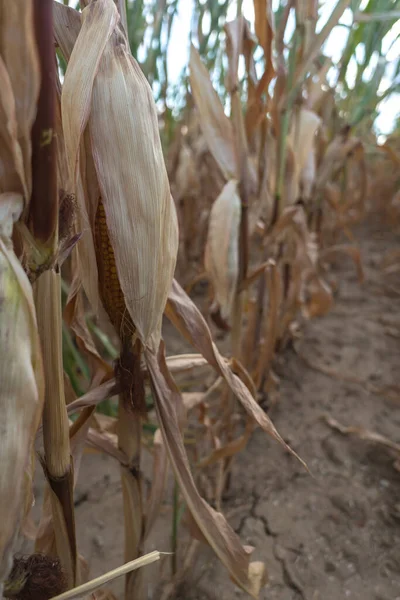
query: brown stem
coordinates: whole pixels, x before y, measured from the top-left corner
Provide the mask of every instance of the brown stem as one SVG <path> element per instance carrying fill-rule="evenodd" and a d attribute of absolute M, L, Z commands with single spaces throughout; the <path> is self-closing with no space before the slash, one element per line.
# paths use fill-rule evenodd
<path fill-rule="evenodd" d="M 44 244 L 49 241 L 57 228 L 58 210 L 56 160 L 55 117 L 55 107 L 56 61 L 54 51 L 53 24 L 53 0 L 34 0 L 34 23 L 41 74 L 41 84 L 36 119 L 32 131 L 32 193 L 30 205 L 30 225 L 37 242 Z"/>

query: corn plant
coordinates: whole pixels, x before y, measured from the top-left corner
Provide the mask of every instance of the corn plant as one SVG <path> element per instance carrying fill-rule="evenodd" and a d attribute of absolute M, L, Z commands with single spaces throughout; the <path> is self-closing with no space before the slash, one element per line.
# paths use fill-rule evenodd
<path fill-rule="evenodd" d="M 30 411 L 22 410 L 18 399 L 6 420 L 10 435 L 4 438 L 5 454 L 1 488 L 6 495 L 10 468 L 17 469 L 19 487 L 2 544 L 2 581 L 6 581 L 7 594 L 21 593 L 38 584 L 38 569 L 44 569 L 44 561 L 17 562 L 10 575 L 14 539 L 30 503 L 30 459 L 44 399 L 42 424 L 37 434 L 43 441 L 43 466 L 48 483 L 35 548 L 41 555 L 57 556 L 63 575 L 60 579 L 71 591 L 59 597 L 73 597 L 116 575 L 112 574 L 85 588 L 79 587 L 85 574 L 76 541 L 73 495 L 85 442 L 102 449 L 120 461 L 125 515 L 125 557 L 128 566 L 117 572 L 126 574 L 125 597 L 147 597 L 140 571 L 133 570 L 151 560 L 136 561 L 144 553 L 145 542 L 160 505 L 168 455 L 183 497 L 196 526 L 241 587 L 255 596 L 262 581 L 264 565 L 250 562 L 248 554 L 221 514 L 212 509 L 200 496 L 191 474 L 182 437 L 185 404 L 169 370 L 186 371 L 198 363 L 211 365 L 254 420 L 284 445 L 283 440 L 255 400 L 245 373 L 238 364 L 233 370 L 218 352 L 204 318 L 173 277 L 178 243 L 177 219 L 161 148 L 155 105 L 150 88 L 127 43 L 125 4 L 106 0 L 81 1 L 82 12 L 50 1 L 29 3 L 29 11 L 21 3 L 1 8 L 5 32 L 14 32 L 9 41 L 3 34 L 8 117 L 10 142 L 5 147 L 2 213 L 5 260 L 5 296 L 2 331 L 8 362 L 2 378 L 12 377 L 6 386 L 17 399 L 23 379 L 15 378 L 22 360 L 27 359 L 24 371 L 31 387 Z M 62 355 L 62 292 L 61 269 L 65 260 L 70 278 L 64 318 L 89 366 L 90 386 L 82 397 L 75 399 L 64 377 Z M 151 389 L 162 438 L 157 440 L 159 458 L 155 465 L 155 478 L 145 514 L 141 478 L 142 421 L 146 414 L 145 385 Z M 83 292 L 96 315 L 114 329 L 120 344 L 114 373 L 97 351 L 84 316 Z M 166 358 L 161 333 L 163 311 L 200 354 Z M 95 405 L 118 392 L 119 396 L 117 436 L 91 427 Z M 29 57 L 23 82 L 18 81 L 19 69 L 10 60 L 14 40 L 19 41 Z M 62 86 L 57 74 L 53 37 L 67 67 Z M 7 344 L 9 322 L 17 329 L 11 331 L 13 344 L 28 343 L 26 355 Z M 20 313 L 12 320 L 7 312 L 17 294 L 21 294 Z M 23 111 L 14 98 L 19 92 L 26 105 Z M 23 441 L 13 434 L 16 427 L 25 435 Z M 78 410 L 80 415 L 73 423 L 68 417 Z"/>
<path fill-rule="evenodd" d="M 258 402 L 277 397 L 278 378 L 274 372 L 274 354 L 296 336 L 299 319 L 327 313 L 333 301 L 328 264 L 338 254 L 348 253 L 363 276 L 359 252 L 354 243 L 340 243 L 343 234 L 352 241 L 351 225 L 364 215 L 367 184 L 364 146 L 358 133 L 382 98 L 383 55 L 371 75 L 364 106 L 353 105 L 345 74 L 362 37 L 367 40 L 364 58 L 358 63 L 357 80 L 362 89 L 365 71 L 390 26 L 397 2 L 378 7 L 372 1 L 359 13 L 360 2 L 338 0 L 325 24 L 317 33 L 318 3 L 287 1 L 274 14 L 270 1 L 254 0 L 254 32 L 242 15 L 242 2 L 237 2 L 235 20 L 226 22 L 230 2 L 195 2 L 191 32 L 190 77 L 182 76 L 183 97 L 187 103 L 177 123 L 169 105 L 166 55 L 178 1 L 81 0 L 76 8 L 51 0 L 0 1 L 1 146 L 0 151 L 0 336 L 3 355 L 0 376 L 4 434 L 1 439 L 0 499 L 7 512 L 0 536 L 0 582 L 6 597 L 39 593 L 43 597 L 71 598 L 87 594 L 115 577 L 125 575 L 125 598 L 147 598 L 143 566 L 160 558 L 160 552 L 146 554 L 146 543 L 160 510 L 169 462 L 175 479 L 171 548 L 177 552 L 182 506 L 194 535 L 210 545 L 238 585 L 255 598 L 265 580 L 265 564 L 253 561 L 220 511 L 233 457 L 244 448 L 256 424 L 291 452 Z M 89 583 L 77 543 L 73 495 L 86 445 L 109 455 L 120 464 L 125 524 L 124 566 Z M 46 482 L 45 498 L 33 556 L 12 562 L 18 537 L 25 528 L 32 500 L 33 442 L 39 445 Z M 340 103 L 329 85 L 331 64 L 320 49 L 349 6 L 355 19 L 337 75 L 346 92 Z M 179 283 L 190 262 L 189 288 L 205 276 L 213 296 L 206 319 Z M 191 354 L 168 356 L 160 327 L 165 316 L 194 350 Z M 188 372 L 213 372 L 211 385 L 183 392 L 177 384 Z M 140 461 L 144 445 L 153 452 L 153 482 L 145 500 Z M 230 334 L 230 357 L 223 358 L 212 337 L 213 327 Z M 154 94 L 163 112 L 161 121 L 170 121 L 165 164 Z M 175 582 L 187 569 L 198 543 L 192 541 L 181 569 L 177 554 L 172 561 Z M 186 446 L 188 413 L 196 443 Z M 106 400 L 114 413 L 107 417 L 95 411 Z M 173 585 L 165 588 L 163 597 L 170 597 Z M 295 28 L 291 33 L 288 24 L 294 14 Z"/>

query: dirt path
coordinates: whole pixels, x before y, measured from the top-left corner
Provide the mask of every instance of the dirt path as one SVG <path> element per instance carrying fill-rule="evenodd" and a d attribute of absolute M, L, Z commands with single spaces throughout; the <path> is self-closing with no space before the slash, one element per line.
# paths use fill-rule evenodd
<path fill-rule="evenodd" d="M 352 264 L 346 258 L 340 268 L 340 284 L 334 309 L 328 316 L 308 323 L 295 350 L 286 351 L 276 367 L 281 379 L 280 401 L 269 413 L 279 431 L 308 464 L 313 475 L 309 476 L 296 461 L 259 430 L 254 434 L 247 448 L 234 462 L 231 487 L 224 507 L 229 520 L 245 543 L 256 547 L 254 558 L 267 562 L 270 583 L 262 592 L 262 600 L 400 600 L 400 473 L 393 468 L 394 455 L 386 448 L 333 431 L 321 417 L 327 413 L 345 425 L 356 425 L 372 429 L 400 443 L 400 393 L 392 400 L 376 393 L 377 389 L 390 385 L 400 386 L 400 300 L 387 285 L 396 285 L 395 275 L 391 280 L 382 271 L 382 257 L 388 250 L 400 247 L 400 237 L 368 228 L 359 234 L 366 273 L 366 282 L 360 287 Z M 89 454 L 84 457 L 76 493 L 76 512 L 79 548 L 89 564 L 92 577 L 123 563 L 123 518 L 118 464 L 112 458 Z M 211 551 L 203 547 L 185 585 L 180 591 L 181 600 L 227 600 L 246 598 L 229 580 L 225 569 L 219 565 Z M 171 524 L 170 507 L 167 501 L 147 549 L 169 550 Z M 159 567 L 147 567 L 150 578 L 149 597 L 158 600 L 157 581 L 161 572 Z M 111 586 L 118 599 L 122 597 L 122 580 Z M 37 507 L 41 507 L 42 483 L 37 484 Z M 340 377 L 325 375 L 320 369 L 333 369 Z M 167 565 L 161 565 L 162 574 Z"/>
<path fill-rule="evenodd" d="M 280 403 L 269 413 L 279 431 L 308 464 L 314 477 L 307 475 L 298 464 L 260 431 L 255 433 L 247 448 L 234 462 L 232 485 L 225 509 L 244 543 L 257 547 L 253 558 L 267 561 L 270 583 L 261 594 L 262 599 L 302 600 L 400 600 L 400 473 L 393 468 L 394 456 L 384 447 L 333 431 L 321 417 L 326 413 L 346 425 L 356 425 L 377 431 L 395 441 L 400 442 L 400 397 L 393 401 L 376 393 L 383 386 L 400 384 L 400 339 L 400 303 L 399 296 L 390 295 L 389 279 L 381 269 L 383 255 L 400 242 L 393 234 L 370 229 L 361 231 L 361 244 L 366 276 L 365 284 L 359 286 L 353 266 L 346 261 L 340 267 L 340 284 L 334 309 L 328 316 L 308 324 L 295 351 L 286 352 L 280 361 L 281 391 Z M 209 554 L 201 560 L 192 581 L 182 593 L 182 599 L 193 600 L 246 598 L 227 581 L 223 570 Z M 335 370 L 340 377 L 330 376 L 309 365 Z"/>

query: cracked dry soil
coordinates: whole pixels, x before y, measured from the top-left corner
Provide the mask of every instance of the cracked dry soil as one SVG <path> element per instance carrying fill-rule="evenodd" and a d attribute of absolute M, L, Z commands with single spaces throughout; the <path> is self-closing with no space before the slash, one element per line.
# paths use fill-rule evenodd
<path fill-rule="evenodd" d="M 244 543 L 255 547 L 253 559 L 266 561 L 270 581 L 261 593 L 261 600 L 400 600 L 400 474 L 394 467 L 395 457 L 391 450 L 353 436 L 345 436 L 330 428 L 321 417 L 327 413 L 344 425 L 357 425 L 376 431 L 394 441 L 400 442 L 400 303 L 398 275 L 388 275 L 382 267 L 382 260 L 389 250 L 399 248 L 400 236 L 381 228 L 376 224 L 358 232 L 365 271 L 365 283 L 359 285 L 353 264 L 345 257 L 337 266 L 339 285 L 333 310 L 326 316 L 307 323 L 294 350 L 287 350 L 279 357 L 276 369 L 281 378 L 280 398 L 269 414 L 283 436 L 308 464 L 312 476 L 276 443 L 259 430 L 255 432 L 246 449 L 234 461 L 230 487 L 223 506 L 228 519 Z M 79 550 L 89 563 L 91 575 L 95 576 L 123 563 L 123 519 L 118 466 L 111 458 L 89 454 L 84 457 L 76 493 Z M 235 587 L 210 550 L 202 546 L 195 563 L 176 597 L 182 600 L 220 600 L 243 599 L 248 597 Z M 148 549 L 169 550 L 171 525 L 169 493 Z M 156 600 L 161 596 L 156 580 L 167 572 L 168 564 L 147 567 L 150 597 Z M 118 599 L 122 597 L 123 582 L 119 580 L 110 586 Z M 335 371 L 334 376 L 323 373 L 325 366 Z M 391 393 L 378 392 L 392 385 Z M 170 352 L 179 351 L 174 341 Z"/>

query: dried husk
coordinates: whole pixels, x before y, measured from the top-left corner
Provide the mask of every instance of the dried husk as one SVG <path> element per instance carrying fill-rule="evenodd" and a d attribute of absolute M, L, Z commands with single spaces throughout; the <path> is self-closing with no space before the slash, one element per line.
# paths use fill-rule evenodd
<path fill-rule="evenodd" d="M 73 50 L 66 74 L 62 98 L 62 111 L 70 175 L 76 191 L 78 186 L 79 147 L 84 129 L 88 125 L 96 175 L 106 216 L 109 235 L 114 252 L 118 277 L 125 299 L 126 306 L 142 343 L 154 349 L 158 346 L 161 332 L 161 320 L 175 265 L 178 242 L 177 222 L 174 204 L 172 200 L 159 137 L 156 111 L 150 87 L 136 62 L 131 55 L 125 38 L 117 23 L 119 18 L 112 0 L 100 0 L 89 5 L 82 13 L 82 26 Z M 90 221 L 93 216 L 93 206 L 82 205 L 85 201 L 83 194 L 78 193 L 82 215 Z M 87 60 L 87 47 L 91 47 L 91 60 Z"/>
<path fill-rule="evenodd" d="M 314 145 L 315 135 L 321 123 L 321 119 L 312 111 L 305 108 L 301 108 L 294 119 L 289 137 L 294 151 L 295 161 L 295 184 L 296 188 L 295 197 L 299 195 L 300 185 L 306 183 L 306 192 L 308 198 L 311 194 L 311 191 L 315 177 L 315 152 Z"/>
<path fill-rule="evenodd" d="M 215 294 L 215 299 L 220 308 L 221 315 L 224 320 L 229 319 L 236 291 L 239 269 L 239 232 L 241 213 L 241 203 L 237 189 L 237 181 L 231 180 L 226 184 L 221 193 L 215 201 L 210 212 L 208 234 L 205 252 L 205 265 L 206 271 L 212 283 Z"/>
<path fill-rule="evenodd" d="M 40 420 L 44 396 L 43 367 L 31 286 L 25 273 L 13 250 L 11 239 L 15 223 L 20 219 L 22 211 L 28 208 L 32 186 L 31 169 L 31 129 L 35 116 L 40 77 L 33 25 L 33 6 L 31 0 L 17 0 L 11 3 L 1 0 L 0 5 L 0 349 L 2 353 L 0 361 L 0 406 L 2 417 L 2 432 L 0 438 L 0 504 L 2 508 L 2 524 L 0 530 L 0 596 L 2 591 L 2 584 L 12 565 L 14 546 L 23 520 L 30 508 L 32 501 L 32 456 L 34 439 Z"/>
<path fill-rule="evenodd" d="M 12 219 L 18 217 L 22 208 L 22 198 L 2 195 L 0 197 L 0 345 L 2 355 L 0 362 L 0 406 L 2 417 L 2 432 L 0 439 L 1 468 L 0 473 L 0 503 L 2 507 L 2 524 L 0 530 L 0 588 L 11 567 L 15 541 L 26 510 L 26 498 L 31 492 L 30 488 L 31 482 L 29 474 L 31 456 L 35 434 L 40 420 L 44 395 L 43 373 L 35 310 L 30 283 L 12 249 L 10 239 L 5 233 L 12 228 Z M 7 204 L 12 204 L 14 208 L 7 213 L 5 209 Z"/>

